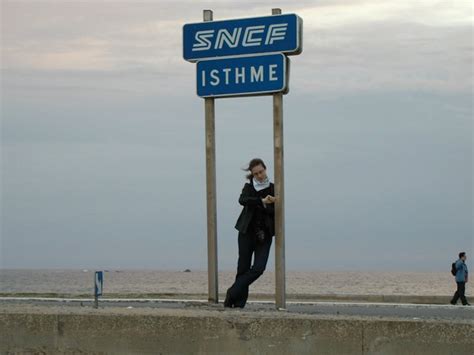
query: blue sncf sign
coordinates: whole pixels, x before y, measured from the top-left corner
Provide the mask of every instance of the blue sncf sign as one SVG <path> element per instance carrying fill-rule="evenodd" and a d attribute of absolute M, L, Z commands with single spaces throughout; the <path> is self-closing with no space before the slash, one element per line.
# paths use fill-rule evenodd
<path fill-rule="evenodd" d="M 287 58 L 282 54 L 272 54 L 270 55 L 262 55 L 199 61 L 197 64 L 197 92 L 199 97 L 217 97 L 251 95 L 260 95 L 283 91 L 287 91 Z"/>
<path fill-rule="evenodd" d="M 190 24 L 185 24 L 183 28 L 183 56 L 186 61 L 194 62 L 203 59 L 277 52 L 289 55 L 302 53 L 302 19 L 294 14 L 284 14 L 261 17 L 219 21 L 213 21 Z"/>

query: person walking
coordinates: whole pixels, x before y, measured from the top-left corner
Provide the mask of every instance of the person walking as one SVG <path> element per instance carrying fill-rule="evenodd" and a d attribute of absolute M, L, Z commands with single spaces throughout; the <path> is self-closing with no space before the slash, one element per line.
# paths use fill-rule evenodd
<path fill-rule="evenodd" d="M 262 275 L 266 267 L 273 238 L 275 232 L 274 211 L 274 184 L 270 182 L 266 172 L 266 167 L 264 161 L 258 158 L 251 160 L 245 170 L 249 172 L 247 176 L 249 182 L 245 183 L 238 201 L 243 208 L 237 220 L 235 227 L 238 231 L 238 259 L 237 272 L 234 283 L 227 291 L 224 303 L 224 307 L 232 307 L 244 308 L 248 298 L 249 286 Z M 251 264 L 253 255 L 254 261 L 252 266 Z"/>
<path fill-rule="evenodd" d="M 465 285 L 468 281 L 468 270 L 467 266 L 465 262 L 467 257 L 465 252 L 459 252 L 459 259 L 455 262 L 455 266 L 456 272 L 455 278 L 457 285 L 457 289 L 450 303 L 453 305 L 457 304 L 458 299 L 461 299 L 462 304 L 468 306 L 470 305 L 467 300 L 465 296 Z"/>

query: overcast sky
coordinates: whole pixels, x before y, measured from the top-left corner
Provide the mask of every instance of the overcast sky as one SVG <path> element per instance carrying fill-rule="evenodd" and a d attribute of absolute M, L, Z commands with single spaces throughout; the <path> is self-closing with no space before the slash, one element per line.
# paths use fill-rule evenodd
<path fill-rule="evenodd" d="M 288 270 L 386 270 L 447 271 L 459 251 L 473 252 L 473 31 L 472 1 L 371 0 L 269 1 L 1 1 L 1 75 L 2 165 L 1 268 L 205 269 L 207 265 L 205 194 L 204 101 L 195 95 L 195 65 L 182 60 L 182 25 L 202 20 L 202 9 L 214 9 L 214 20 L 270 15 L 272 6 L 297 14 L 304 20 L 304 53 L 291 58 L 290 94 L 284 97 L 286 218 L 286 264 Z M 272 97 L 217 99 L 216 114 L 219 269 L 235 270 L 237 259 L 237 232 L 233 227 L 240 211 L 237 200 L 245 180 L 242 168 L 253 156 L 265 159 L 273 179 Z M 273 248 L 268 268 L 274 269 Z"/>

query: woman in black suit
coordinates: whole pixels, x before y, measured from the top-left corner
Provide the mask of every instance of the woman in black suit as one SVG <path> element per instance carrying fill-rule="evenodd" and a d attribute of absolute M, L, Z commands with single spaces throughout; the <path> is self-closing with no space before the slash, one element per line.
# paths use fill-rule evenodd
<path fill-rule="evenodd" d="M 248 167 L 244 170 L 251 172 L 247 175 L 249 182 L 244 185 L 239 201 L 243 208 L 235 227 L 239 232 L 238 237 L 239 256 L 238 261 L 237 273 L 234 284 L 227 291 L 226 298 L 224 304 L 225 307 L 236 307 L 243 308 L 247 301 L 249 289 L 249 285 L 262 275 L 266 266 L 274 233 L 274 204 L 275 200 L 274 193 L 274 185 L 269 180 L 266 173 L 266 167 L 264 163 L 261 159 L 256 158 L 251 160 Z M 255 263 L 251 264 L 253 254 Z"/>

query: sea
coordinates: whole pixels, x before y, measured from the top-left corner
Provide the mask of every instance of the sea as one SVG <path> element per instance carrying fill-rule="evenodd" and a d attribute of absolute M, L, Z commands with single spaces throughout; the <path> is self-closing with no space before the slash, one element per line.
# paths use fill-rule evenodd
<path fill-rule="evenodd" d="M 348 272 L 302 271 L 287 271 L 286 276 L 286 288 L 287 294 L 298 295 L 396 295 L 441 296 L 452 295 L 456 287 L 453 276 L 446 272 L 374 272 L 352 271 Z M 104 270 L 104 283 L 103 294 L 123 295 L 170 294 L 174 295 L 185 294 L 207 294 L 207 271 L 199 270 L 166 271 L 154 270 Z M 0 292 L 3 296 L 25 294 L 54 294 L 82 295 L 93 294 L 95 274 L 95 270 L 82 269 L 78 270 L 51 270 L 0 269 Z M 275 290 L 275 276 L 273 272 L 267 270 L 251 287 L 251 292 L 263 294 L 273 294 Z M 221 271 L 218 278 L 219 292 L 224 292 L 234 282 L 235 272 L 227 271 Z M 467 296 L 473 294 L 468 282 L 466 292 Z"/>

